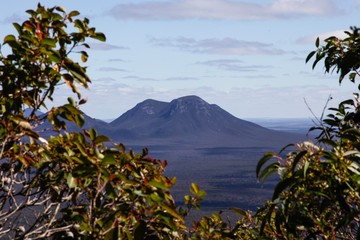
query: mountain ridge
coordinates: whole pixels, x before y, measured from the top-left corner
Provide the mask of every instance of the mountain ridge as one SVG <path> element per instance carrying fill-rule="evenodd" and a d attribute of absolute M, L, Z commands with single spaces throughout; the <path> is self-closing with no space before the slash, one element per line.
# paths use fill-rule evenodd
<path fill-rule="evenodd" d="M 109 136 L 113 141 L 125 143 L 126 145 L 143 147 L 160 146 L 172 146 L 178 148 L 192 148 L 233 147 L 252 147 L 256 146 L 267 147 L 275 147 L 282 146 L 290 142 L 297 142 L 305 137 L 299 134 L 287 133 L 266 128 L 252 122 L 241 119 L 234 116 L 217 105 L 208 103 L 199 97 L 194 95 L 177 98 L 167 102 L 150 99 L 142 101 L 109 123 L 95 118 L 92 118 L 85 114 L 85 123 L 83 128 L 95 128 L 101 134 Z M 68 131 L 79 131 L 75 124 L 69 124 Z"/>
<path fill-rule="evenodd" d="M 299 135 L 286 133 L 268 129 L 249 121 L 239 119 L 215 104 L 210 104 L 199 97 L 194 95 L 177 98 L 169 102 L 164 102 L 151 99 L 145 100 L 123 114 L 109 124 L 116 131 L 112 133 L 113 138 L 117 133 L 125 132 L 130 129 L 137 141 L 148 139 L 150 144 L 158 143 L 163 144 L 183 144 L 214 147 L 221 146 L 260 146 L 282 145 L 288 143 L 284 141 L 300 139 Z M 133 139 L 124 136 L 124 140 L 132 142 Z"/>

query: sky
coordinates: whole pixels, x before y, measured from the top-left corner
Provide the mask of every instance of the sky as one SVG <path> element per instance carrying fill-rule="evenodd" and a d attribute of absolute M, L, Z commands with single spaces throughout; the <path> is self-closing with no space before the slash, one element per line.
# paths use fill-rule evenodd
<path fill-rule="evenodd" d="M 103 43 L 90 40 L 89 61 L 85 64 L 92 83 L 89 90 L 82 90 L 82 95 L 89 100 L 81 109 L 87 114 L 98 119 L 112 119 L 116 118 L 140 102 L 149 99 L 169 102 L 174 99 L 189 95 L 197 95 L 209 103 L 218 105 L 238 118 L 308 118 L 321 115 L 328 98 L 333 97 L 328 106 L 336 106 L 340 100 L 352 98 L 352 93 L 357 90 L 357 85 L 344 81 L 340 87 L 336 74 L 325 74 L 321 62 L 314 70 L 311 63 L 306 64 L 305 59 L 309 52 L 315 50 L 315 40 L 318 36 L 322 40 L 333 35 L 344 37 L 343 32 L 359 23 L 360 0 L 183 0 L 111 0 L 101 1 L 45 0 L 39 2 L 46 7 L 63 6 L 67 11 L 78 10 L 82 16 L 90 19 L 90 25 L 106 35 L 107 41 Z M 38 1 L 11 0 L 2 2 L 0 13 L 0 39 L 9 34 L 15 34 L 12 22 L 23 22 L 27 17 L 26 10 L 36 8 Z M 59 102 L 64 101 L 71 92 L 60 85 L 56 97 Z"/>

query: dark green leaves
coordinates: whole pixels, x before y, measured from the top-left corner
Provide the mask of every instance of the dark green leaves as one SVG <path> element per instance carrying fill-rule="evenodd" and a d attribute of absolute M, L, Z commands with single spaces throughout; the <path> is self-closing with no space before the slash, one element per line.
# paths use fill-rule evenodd
<path fill-rule="evenodd" d="M 324 65 L 326 73 L 331 73 L 329 72 L 336 71 L 339 75 L 340 84 L 347 75 L 351 82 L 354 82 L 357 75 L 359 75 L 360 60 L 360 56 L 358 52 L 360 45 L 360 37 L 355 27 L 352 32 L 346 31 L 345 33 L 349 36 L 344 39 L 340 39 L 334 36 L 325 39 L 325 46 L 320 46 L 320 41 L 317 37 L 315 44 L 317 51 L 313 51 L 307 56 L 306 61 L 307 62 L 315 55 L 315 59 L 312 66 L 314 68 L 320 60 L 324 60 Z"/>
<path fill-rule="evenodd" d="M 316 51 L 313 51 L 309 53 L 307 57 L 305 62 L 307 63 L 316 53 Z"/>
<path fill-rule="evenodd" d="M 7 35 L 4 39 L 4 44 L 8 44 L 9 46 L 13 48 L 16 48 L 20 45 L 17 42 L 17 41 L 14 35 Z"/>
<path fill-rule="evenodd" d="M 267 165 L 268 161 L 272 159 L 276 156 L 274 152 L 269 152 L 265 154 L 264 155 L 258 162 L 256 168 L 256 177 L 260 180 L 265 181 L 267 177 L 269 177 L 275 170 L 276 172 L 276 168 L 278 165 L 277 163 L 273 163 L 262 170 L 262 168 L 266 163 Z"/>
<path fill-rule="evenodd" d="M 91 35 L 91 38 L 98 39 L 96 40 L 102 41 L 106 41 L 106 38 L 104 34 L 99 32 L 94 33 L 96 34 Z"/>
<path fill-rule="evenodd" d="M 315 43 L 316 48 L 319 48 L 320 41 L 318 36 Z"/>

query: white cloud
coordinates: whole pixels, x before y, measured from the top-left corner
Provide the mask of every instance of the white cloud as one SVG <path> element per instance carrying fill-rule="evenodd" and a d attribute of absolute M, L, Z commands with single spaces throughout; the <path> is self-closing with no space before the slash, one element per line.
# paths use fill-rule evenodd
<path fill-rule="evenodd" d="M 325 0 L 278 0 L 269 5 L 269 11 L 275 15 L 280 17 L 282 16 L 287 17 L 285 16 L 310 15 L 317 16 L 333 14 L 337 11 L 333 1 Z"/>
<path fill-rule="evenodd" d="M 156 87 L 152 85 L 142 86 L 134 84 L 128 85 L 114 82 L 109 86 L 98 87 L 92 91 L 88 91 L 84 92 L 84 96 L 89 98 L 89 103 L 84 105 L 84 111 L 91 116 L 105 119 L 116 118 L 140 102 L 150 98 L 162 101 L 170 101 L 173 99 L 189 95 L 196 95 L 202 98 L 207 102 L 216 104 L 232 114 L 240 118 L 255 117 L 305 117 L 312 116 L 304 101 L 304 97 L 312 109 L 319 117 L 330 94 L 335 98 L 330 102 L 329 107 L 334 107 L 345 96 L 351 97 L 352 92 L 344 89 L 341 90 L 337 87 L 331 87 L 323 85 L 302 85 L 282 87 L 269 86 L 257 87 L 236 87 L 223 90 L 209 86 L 190 87 L 185 84 L 183 88 Z M 111 99 L 107 96 L 113 96 Z"/>
<path fill-rule="evenodd" d="M 93 50 L 106 51 L 115 50 L 119 50 L 128 49 L 128 48 L 120 46 L 107 43 L 99 43 L 91 42 L 90 44 L 89 42 L 90 50 Z"/>
<path fill-rule="evenodd" d="M 102 68 L 98 68 L 98 71 L 113 72 L 126 72 L 126 70 L 118 68 L 112 67 L 100 67 Z"/>
<path fill-rule="evenodd" d="M 108 60 L 110 62 L 126 62 L 122 59 L 118 58 L 113 58 Z"/>
<path fill-rule="evenodd" d="M 166 81 L 195 81 L 199 80 L 198 78 L 194 77 L 169 77 L 164 80 Z"/>
<path fill-rule="evenodd" d="M 321 33 L 313 35 L 302 37 L 297 40 L 297 43 L 308 44 L 315 44 L 316 39 L 319 37 L 320 40 L 322 41 L 329 37 L 334 36 L 339 38 L 342 39 L 348 36 L 344 33 L 344 31 L 348 31 L 351 29 L 347 29 L 345 30 L 336 30 L 334 31 Z"/>
<path fill-rule="evenodd" d="M 116 6 L 109 11 L 112 16 L 119 19 L 155 20 L 160 20 L 165 19 L 169 20 L 184 19 L 221 19 L 244 20 L 266 19 L 287 18 L 306 16 L 320 16 L 334 14 L 340 12 L 333 0 L 274 0 L 269 3 L 263 3 L 259 4 L 249 1 L 251 0 L 241 2 L 232 0 L 180 0 L 176 1 L 166 1 L 162 2 L 156 1 L 134 4 L 120 4 Z"/>
<path fill-rule="evenodd" d="M 108 67 L 100 67 L 102 68 L 98 68 L 97 70 L 103 72 L 126 72 L 126 70 L 120 68 Z"/>
<path fill-rule="evenodd" d="M 180 76 L 164 78 L 160 78 L 156 79 L 157 78 L 142 77 L 131 75 L 130 76 L 126 76 L 122 78 L 125 79 L 139 81 L 182 81 L 192 81 L 199 80 L 199 79 L 194 77 Z"/>
<path fill-rule="evenodd" d="M 206 53 L 210 54 L 231 55 L 275 55 L 284 54 L 285 51 L 276 48 L 271 44 L 264 43 L 255 41 L 248 41 L 240 40 L 232 38 L 225 38 L 219 39 L 213 38 L 198 40 L 193 38 L 179 37 L 177 38 L 151 38 L 150 40 L 154 45 L 164 47 L 174 47 L 178 49 L 195 53 Z"/>
<path fill-rule="evenodd" d="M 25 17 L 23 16 L 18 15 L 20 14 L 15 13 L 11 15 L 4 18 L 5 19 L 0 20 L 0 23 L 7 23 L 5 24 L 16 22 L 20 22 L 24 21 Z"/>
<path fill-rule="evenodd" d="M 242 60 L 228 59 L 220 59 L 216 60 L 212 60 L 199 62 L 196 63 L 199 64 L 214 67 L 225 70 L 229 71 L 246 72 L 260 70 L 262 70 L 266 68 L 271 68 L 271 66 L 259 65 L 245 65 Z"/>

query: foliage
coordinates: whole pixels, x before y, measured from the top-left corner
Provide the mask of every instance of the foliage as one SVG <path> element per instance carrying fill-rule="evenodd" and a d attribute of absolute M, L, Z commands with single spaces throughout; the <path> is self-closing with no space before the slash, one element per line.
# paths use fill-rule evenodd
<path fill-rule="evenodd" d="M 260 210 L 263 216 L 260 234 L 264 236 L 272 235 L 282 239 L 360 239 L 360 140 L 359 119 L 359 95 L 355 93 L 355 100 L 348 100 L 341 102 L 337 108 L 330 108 L 331 113 L 317 127 L 312 128 L 321 130 L 317 144 L 306 142 L 296 145 L 297 150 L 289 152 L 284 158 L 281 154 L 268 153 L 260 160 L 257 167 L 257 177 L 263 180 L 268 176 L 278 172 L 280 179 L 275 188 L 272 200 Z M 320 46 L 318 38 L 316 42 L 317 50 L 310 53 L 305 61 L 308 61 L 315 56 L 313 67 L 317 65 L 320 60 L 324 60 L 325 72 L 329 73 L 335 70 L 339 73 L 340 84 L 347 75 L 353 83 L 359 74 L 360 60 L 360 38 L 357 28 L 352 28 L 353 32 L 345 32 L 349 36 L 344 39 L 333 37 L 327 38 L 324 46 Z"/>
<path fill-rule="evenodd" d="M 88 239 L 144 239 L 175 239 L 182 238 L 186 228 L 183 217 L 193 206 L 197 207 L 198 203 L 205 194 L 196 184 L 192 185 L 193 196 L 186 196 L 187 210 L 177 208 L 169 190 L 175 184 L 176 178 L 170 179 L 164 175 L 165 161 L 156 160 L 147 156 L 147 148 L 140 155 L 127 150 L 123 145 L 111 143 L 106 136 L 98 135 L 95 129 L 89 129 L 78 132 L 66 132 L 66 121 L 76 123 L 80 128 L 85 121 L 78 106 L 86 102 L 81 96 L 78 86 L 87 88 L 90 81 L 84 66 L 69 57 L 78 53 L 82 62 L 86 62 L 88 57 L 85 49 L 91 47 L 85 42 L 89 37 L 105 42 L 105 36 L 89 26 L 89 19 L 78 19 L 79 12 L 75 11 L 68 13 L 61 7 L 47 9 L 39 4 L 37 10 L 28 10 L 29 19 L 22 24 L 13 23 L 19 36 L 7 35 L 1 48 L 12 53 L 5 55 L 1 53 L 0 60 L 0 117 L 0 224 L 0 238 L 19 239 L 65 238 Z M 65 83 L 77 96 L 78 102 L 69 97 L 67 104 L 51 109 L 46 116 L 37 116 L 36 112 L 42 107 L 46 109 L 46 102 L 52 100 L 57 86 Z M 42 138 L 37 129 L 45 120 L 52 124 L 52 136 L 47 139 Z M 31 109 L 30 115 L 26 113 L 25 109 Z M 67 29 L 75 30 L 68 34 Z"/>

